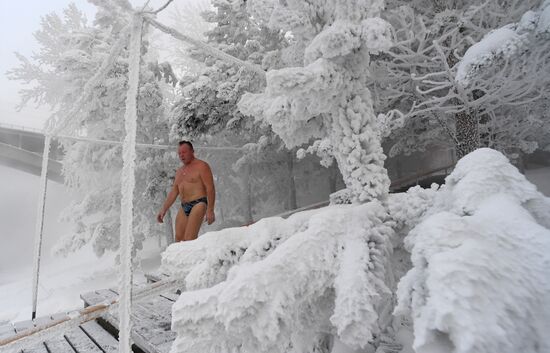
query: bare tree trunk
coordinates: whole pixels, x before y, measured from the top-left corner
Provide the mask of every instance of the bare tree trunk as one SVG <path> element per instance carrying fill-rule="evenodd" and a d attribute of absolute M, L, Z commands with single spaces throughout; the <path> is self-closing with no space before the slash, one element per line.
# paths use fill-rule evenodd
<path fill-rule="evenodd" d="M 329 168 L 329 174 L 328 178 L 329 184 L 329 188 L 330 194 L 331 194 L 337 191 L 336 188 L 337 181 L 338 175 L 338 169 L 335 163 L 333 163 Z"/>
<path fill-rule="evenodd" d="M 456 114 L 455 117 L 456 145 L 457 158 L 459 159 L 480 147 L 480 138 L 479 134 L 477 117 L 473 114 L 464 111 Z"/>
<path fill-rule="evenodd" d="M 480 147 L 480 139 L 478 125 L 478 117 L 475 112 L 470 111 L 465 107 L 466 110 L 456 113 L 454 117 L 455 127 L 455 143 L 457 160 Z M 437 14 L 453 8 L 452 4 L 443 0 L 433 0 L 434 9 Z M 449 68 L 453 68 L 458 63 L 458 59 L 453 52 L 449 52 L 446 58 L 447 64 Z M 454 102 L 457 106 L 460 105 L 464 106 L 466 104 L 455 98 Z M 451 38 L 447 38 L 444 42 L 448 42 Z"/>
<path fill-rule="evenodd" d="M 288 177 L 288 193 L 287 210 L 293 210 L 297 208 L 296 189 L 294 177 L 294 154 L 291 150 L 287 155 Z"/>

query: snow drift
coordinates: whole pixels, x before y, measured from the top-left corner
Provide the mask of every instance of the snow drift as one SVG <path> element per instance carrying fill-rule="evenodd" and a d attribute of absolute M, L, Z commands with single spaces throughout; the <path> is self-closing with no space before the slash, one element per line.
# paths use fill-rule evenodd
<path fill-rule="evenodd" d="M 438 193 L 427 218 L 413 229 L 404 241 L 411 254 L 413 267 L 401 281 L 398 290 L 399 303 L 395 313 L 411 315 L 414 323 L 414 347 L 417 353 L 426 352 L 486 353 L 539 352 L 550 352 L 550 340 L 547 335 L 550 324 L 550 230 L 544 226 L 550 212 L 550 202 L 512 166 L 501 153 L 489 149 L 479 149 L 460 160 L 452 174 L 447 177 L 446 184 Z"/>

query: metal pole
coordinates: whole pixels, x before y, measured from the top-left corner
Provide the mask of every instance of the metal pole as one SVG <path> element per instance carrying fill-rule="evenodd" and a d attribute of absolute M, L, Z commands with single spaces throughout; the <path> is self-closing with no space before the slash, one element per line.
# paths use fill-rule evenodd
<path fill-rule="evenodd" d="M 38 204 L 35 231 L 34 253 L 33 262 L 33 282 L 32 305 L 32 321 L 36 318 L 39 275 L 41 255 L 41 247 L 43 235 L 43 230 L 47 184 L 47 179 L 48 165 L 51 142 L 51 135 L 47 134 L 44 141 L 44 148 L 42 162 L 40 184 L 40 198 Z"/>

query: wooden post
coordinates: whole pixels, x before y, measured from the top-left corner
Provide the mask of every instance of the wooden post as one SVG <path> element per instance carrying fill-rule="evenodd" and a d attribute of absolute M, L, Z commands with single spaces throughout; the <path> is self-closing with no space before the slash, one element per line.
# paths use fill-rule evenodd
<path fill-rule="evenodd" d="M 119 283 L 120 287 L 119 328 L 119 353 L 131 353 L 131 335 L 132 325 L 131 320 L 132 286 L 133 272 L 132 263 L 133 241 L 133 196 L 135 184 L 136 133 L 137 127 L 137 99 L 139 83 L 139 71 L 142 28 L 143 22 L 141 15 L 135 14 L 133 18 L 131 36 L 129 46 L 129 59 L 128 88 L 126 99 L 125 122 L 126 135 L 123 146 L 123 165 L 121 179 L 121 191 L 122 195 L 120 221 L 120 261 L 121 270 Z"/>

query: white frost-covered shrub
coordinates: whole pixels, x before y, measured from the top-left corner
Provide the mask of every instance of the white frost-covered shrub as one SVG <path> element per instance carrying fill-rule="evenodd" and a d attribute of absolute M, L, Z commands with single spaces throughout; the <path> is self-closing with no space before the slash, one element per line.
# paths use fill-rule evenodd
<path fill-rule="evenodd" d="M 283 242 L 293 234 L 306 226 L 311 213 L 315 210 L 298 214 L 286 220 L 276 217 L 266 218 L 246 227 L 230 228 L 219 231 L 205 233 L 196 241 L 173 243 L 162 255 L 162 263 L 161 272 L 180 277 L 184 277 L 186 289 L 197 289 L 209 287 L 225 280 L 229 269 L 237 263 L 253 262 L 261 259 L 269 254 L 277 247 L 279 243 Z"/>
<path fill-rule="evenodd" d="M 411 187 L 407 192 L 390 194 L 386 202 L 387 209 L 392 219 L 395 223 L 393 226 L 394 230 L 406 233 L 420 222 L 422 218 L 427 211 L 432 206 L 439 187 L 437 184 L 433 184 L 430 189 L 425 189 L 419 186 Z"/>
<path fill-rule="evenodd" d="M 466 156 L 458 162 L 454 171 L 447 179 L 442 191 L 437 193 L 434 205 L 424 220 L 414 228 L 405 240 L 405 245 L 411 253 L 413 267 L 401 281 L 398 288 L 399 303 L 395 313 L 411 316 L 414 323 L 414 347 L 417 353 L 430 352 L 461 353 L 530 353 L 550 351 L 550 339 L 548 332 L 550 324 L 550 230 L 540 221 L 550 214 L 550 202 L 512 166 L 502 154 L 490 149 L 480 149 Z"/>
<path fill-rule="evenodd" d="M 295 215 L 286 220 L 278 218 L 265 219 L 263 224 L 206 234 L 193 242 L 172 245 L 164 256 L 164 267 L 187 273 L 187 287 L 205 287 L 219 281 L 212 287 L 182 293 L 173 308 L 172 328 L 178 335 L 171 352 L 312 352 L 326 345 L 328 336 L 333 335 L 347 346 L 357 348 L 366 347 L 380 331 L 379 322 L 384 319 L 378 316 L 380 307 L 387 306 L 391 299 L 386 277 L 387 262 L 392 252 L 391 239 L 394 231 L 386 224 L 388 216 L 383 206 L 376 201 L 367 204 L 334 206 Z M 224 258 L 235 265 L 228 271 L 216 265 Z M 227 273 L 226 279 L 220 282 L 222 276 L 216 275 L 215 270 Z"/>

